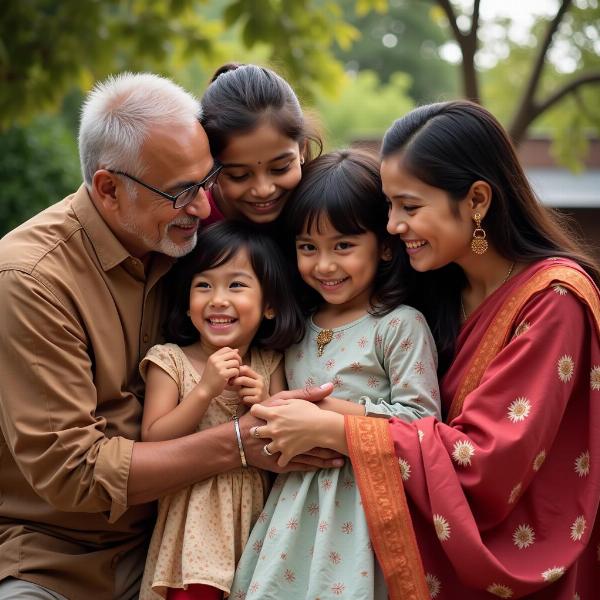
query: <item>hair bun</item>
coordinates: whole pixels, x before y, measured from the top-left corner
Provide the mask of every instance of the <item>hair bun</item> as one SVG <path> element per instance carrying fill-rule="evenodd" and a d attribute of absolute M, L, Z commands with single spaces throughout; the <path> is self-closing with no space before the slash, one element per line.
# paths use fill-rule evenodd
<path fill-rule="evenodd" d="M 213 75 L 211 79 L 212 84 L 218 77 L 224 73 L 234 70 L 245 65 L 242 63 L 237 63 L 231 62 L 233 63 L 227 63 L 218 68 Z"/>

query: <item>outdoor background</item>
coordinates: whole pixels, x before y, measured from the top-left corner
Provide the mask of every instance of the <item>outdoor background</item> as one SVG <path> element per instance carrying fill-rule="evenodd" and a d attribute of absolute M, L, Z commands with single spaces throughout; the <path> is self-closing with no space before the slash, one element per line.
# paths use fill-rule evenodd
<path fill-rule="evenodd" d="M 40 210 L 75 190 L 80 183 L 76 141 L 80 105 L 85 94 L 97 80 L 124 70 L 156 72 L 168 76 L 200 97 L 216 68 L 227 61 L 252 62 L 271 66 L 291 82 L 305 107 L 319 121 L 328 149 L 359 142 L 377 145 L 392 121 L 419 104 L 461 97 L 476 99 L 496 114 L 510 132 L 541 201 L 570 213 L 590 246 L 600 246 L 600 9 L 598 0 L 252 0 L 3 0 L 0 9 L 0 236 Z"/>

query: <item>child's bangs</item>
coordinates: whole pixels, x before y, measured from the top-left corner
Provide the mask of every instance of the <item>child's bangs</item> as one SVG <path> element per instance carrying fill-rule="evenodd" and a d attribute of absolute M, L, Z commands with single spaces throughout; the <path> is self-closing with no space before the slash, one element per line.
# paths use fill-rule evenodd
<path fill-rule="evenodd" d="M 315 231 L 320 234 L 324 226 L 325 220 L 329 221 L 332 227 L 342 234 L 347 235 L 357 235 L 365 233 L 369 229 L 366 225 L 369 216 L 360 213 L 368 212 L 368 203 L 366 199 L 362 202 L 356 197 L 356 191 L 350 189 L 346 186 L 337 187 L 333 189 L 326 189 L 325 185 L 317 194 L 307 194 L 302 198 L 297 198 L 298 219 L 294 221 L 302 227 L 295 232 L 297 236 L 301 233 Z"/>
<path fill-rule="evenodd" d="M 211 270 L 220 267 L 232 259 L 239 251 L 243 250 L 244 246 L 232 246 L 230 245 L 224 248 L 215 247 L 203 250 L 199 255 L 199 260 L 195 267 L 197 272 L 201 272 Z"/>

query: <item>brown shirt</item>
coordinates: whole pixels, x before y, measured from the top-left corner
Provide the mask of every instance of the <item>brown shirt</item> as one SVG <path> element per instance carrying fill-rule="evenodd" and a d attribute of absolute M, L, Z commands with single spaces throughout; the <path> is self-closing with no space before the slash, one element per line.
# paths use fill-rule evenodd
<path fill-rule="evenodd" d="M 0 239 L 0 580 L 10 575 L 40 584 L 73 599 L 108 599 L 119 595 L 114 586 L 120 560 L 145 545 L 153 516 L 153 505 L 127 507 L 127 487 L 133 440 L 139 440 L 142 384 L 137 366 L 150 347 L 158 341 L 163 307 L 160 280 L 174 261 L 157 253 L 146 270 L 139 260 L 130 256 L 105 224 L 83 186 L 76 192 Z"/>

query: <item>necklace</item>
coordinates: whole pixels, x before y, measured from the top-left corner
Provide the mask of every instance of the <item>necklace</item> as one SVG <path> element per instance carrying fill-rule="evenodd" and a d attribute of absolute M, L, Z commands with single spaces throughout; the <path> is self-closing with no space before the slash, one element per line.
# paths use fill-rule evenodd
<path fill-rule="evenodd" d="M 515 266 L 515 261 L 513 261 L 510 265 L 508 271 L 506 275 L 502 281 L 499 287 L 505 283 L 506 283 L 509 278 L 511 275 Z M 460 305 L 462 316 L 463 321 L 466 321 L 467 317 L 463 301 L 462 293 L 460 296 Z"/>
<path fill-rule="evenodd" d="M 320 358 L 323 354 L 324 348 L 327 344 L 331 342 L 333 338 L 333 333 L 332 329 L 322 329 L 318 334 L 316 339 L 317 345 L 317 354 Z"/>

